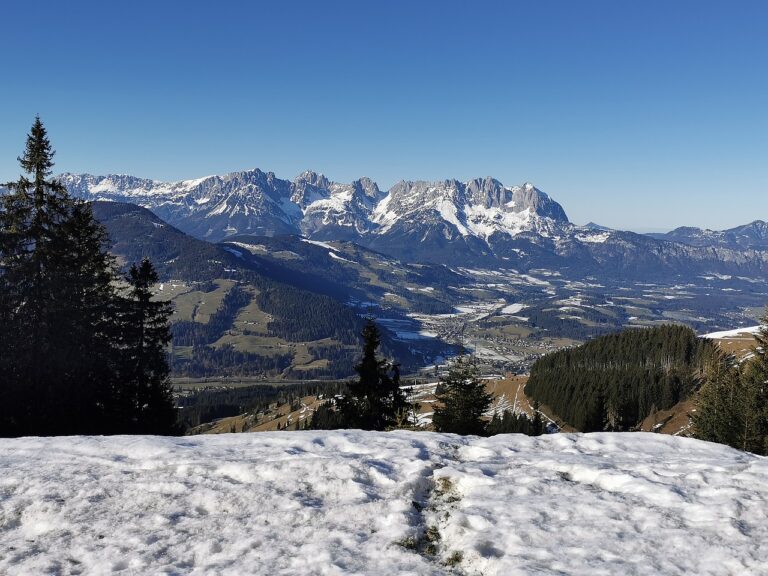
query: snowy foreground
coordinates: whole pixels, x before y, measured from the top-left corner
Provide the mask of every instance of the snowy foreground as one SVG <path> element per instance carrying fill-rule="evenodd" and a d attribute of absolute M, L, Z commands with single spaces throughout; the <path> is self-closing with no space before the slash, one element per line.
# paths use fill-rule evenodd
<path fill-rule="evenodd" d="M 768 574 L 768 459 L 689 439 L 642 433 L 572 435 L 558 434 L 535 439 L 513 434 L 486 439 L 427 433 L 371 433 L 347 432 L 285 432 L 176 438 L 140 437 L 83 437 L 0 440 L 0 574 L 414 574 L 570 574 L 599 575 L 628 574 Z"/>

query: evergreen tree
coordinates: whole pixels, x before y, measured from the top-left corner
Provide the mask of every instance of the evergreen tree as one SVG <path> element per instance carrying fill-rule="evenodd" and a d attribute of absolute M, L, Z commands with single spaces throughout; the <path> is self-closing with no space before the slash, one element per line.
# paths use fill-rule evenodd
<path fill-rule="evenodd" d="M 0 199 L 0 436 L 132 432 L 136 422 L 147 422 L 151 431 L 169 430 L 156 423 L 165 422 L 170 398 L 167 388 L 167 367 L 164 373 L 152 351 L 169 341 L 153 325 L 162 315 L 152 305 L 140 311 L 138 292 L 134 289 L 131 307 L 116 289 L 118 278 L 113 258 L 107 253 L 107 234 L 95 219 L 88 204 L 71 198 L 62 184 L 51 178 L 54 152 L 40 118 L 36 118 L 19 161 L 25 173 L 18 181 L 6 185 L 10 192 Z M 150 327 L 148 339 L 136 340 L 132 322 L 142 319 Z M 146 377 L 128 370 L 129 358 L 142 356 Z M 141 407 L 138 417 L 129 407 Z M 139 341 L 144 347 L 142 354 L 136 352 Z"/>
<path fill-rule="evenodd" d="M 104 399 L 97 382 L 110 364 L 111 352 L 104 319 L 116 300 L 112 282 L 114 275 L 111 258 L 106 254 L 104 230 L 95 222 L 88 206 L 69 197 L 66 190 L 58 181 L 50 179 L 54 152 L 40 119 L 36 118 L 19 162 L 27 175 L 7 185 L 10 191 L 3 199 L 0 215 L 0 263 L 0 293 L 3 311 L 1 364 L 8 375 L 3 383 L 7 405 L 0 426 L 4 434 L 41 433 L 73 433 L 100 429 L 104 421 Z"/>
<path fill-rule="evenodd" d="M 372 319 L 368 319 L 362 332 L 363 342 L 363 353 L 361 361 L 355 368 L 359 379 L 349 384 L 349 393 L 340 403 L 339 407 L 347 426 L 370 430 L 383 430 L 396 424 L 398 414 L 407 407 L 405 395 L 400 388 L 400 377 L 398 365 L 376 357 L 376 353 L 381 343 L 380 332 Z"/>
<path fill-rule="evenodd" d="M 380 332 L 372 319 L 368 319 L 362 332 L 363 342 L 363 354 L 361 360 L 355 367 L 359 378 L 348 385 L 348 392 L 341 399 L 327 401 L 313 415 L 311 427 L 317 429 L 358 428 L 366 430 L 383 430 L 397 425 L 398 419 L 408 407 L 406 396 L 400 387 L 399 366 L 384 359 L 377 359 L 376 354 L 381 342 Z"/>
<path fill-rule="evenodd" d="M 544 434 L 545 428 L 542 418 L 539 401 L 534 401 L 532 408 L 534 413 L 531 423 L 531 430 L 530 435 L 534 436 L 538 436 Z"/>
<path fill-rule="evenodd" d="M 760 454 L 768 455 L 768 309 L 761 318 L 761 328 L 755 336 L 756 344 L 753 348 L 753 359 L 744 366 L 744 376 L 746 392 L 744 401 L 747 406 L 745 428 L 742 438 L 743 442 L 743 449 Z"/>
<path fill-rule="evenodd" d="M 483 414 L 489 409 L 493 397 L 486 392 L 484 382 L 479 379 L 477 364 L 464 356 L 460 356 L 454 363 L 445 377 L 438 385 L 435 396 L 439 404 L 435 407 L 433 422 L 436 432 L 450 432 L 464 435 L 473 434 L 479 435 L 485 433 L 485 423 L 482 419 Z"/>
<path fill-rule="evenodd" d="M 761 319 L 762 328 L 755 336 L 756 342 L 751 359 L 740 364 L 730 355 L 723 356 L 709 367 L 705 382 L 699 395 L 699 401 L 694 419 L 694 435 L 698 438 L 725 444 L 743 450 L 768 456 L 768 314 Z"/>
<path fill-rule="evenodd" d="M 169 302 L 153 300 L 151 288 L 158 282 L 158 276 L 150 261 L 146 258 L 138 265 L 132 265 L 126 278 L 130 286 L 124 318 L 123 341 L 125 346 L 120 387 L 116 394 L 123 393 L 131 402 L 122 402 L 126 414 L 130 415 L 135 432 L 158 434 L 169 434 L 177 432 L 177 417 L 173 402 L 166 351 L 171 338 L 169 320 L 172 310 Z"/>
<path fill-rule="evenodd" d="M 551 407 L 558 416 L 581 431 L 615 430 L 620 431 L 634 429 L 654 408 L 666 409 L 689 396 L 700 388 L 706 365 L 717 349 L 711 340 L 698 338 L 690 328 L 674 325 L 640 329 L 633 329 L 596 338 L 581 346 L 548 354 L 536 361 L 532 368 L 524 391 L 527 395 Z"/>
<path fill-rule="evenodd" d="M 741 437 L 744 426 L 744 414 L 746 409 L 741 370 L 733 356 L 724 355 L 712 360 L 708 368 L 705 381 L 699 393 L 697 409 L 693 419 L 694 436 L 700 439 L 726 444 L 738 448 L 742 447 Z"/>

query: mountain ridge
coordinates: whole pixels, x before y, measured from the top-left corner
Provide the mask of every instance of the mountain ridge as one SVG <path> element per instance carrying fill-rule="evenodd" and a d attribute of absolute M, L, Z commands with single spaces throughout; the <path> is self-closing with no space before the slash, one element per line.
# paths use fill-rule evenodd
<path fill-rule="evenodd" d="M 165 220 L 176 225 L 174 220 L 185 219 L 190 233 L 215 241 L 240 233 L 263 232 L 267 235 L 286 233 L 322 234 L 325 229 L 334 230 L 352 228 L 357 235 L 386 233 L 397 220 L 416 215 L 428 219 L 436 213 L 460 235 L 486 236 L 498 232 L 514 235 L 520 232 L 537 229 L 537 218 L 550 219 L 561 224 L 570 224 L 562 206 L 528 182 L 520 186 L 507 186 L 490 177 L 461 182 L 457 180 L 429 181 L 400 181 L 384 193 L 371 178 L 363 177 L 348 184 L 333 182 L 320 173 L 305 171 L 292 181 L 277 178 L 274 173 L 254 169 L 174 182 L 163 182 L 125 175 L 63 174 L 59 177 L 73 195 L 89 200 L 110 200 L 136 203 L 152 210 Z M 196 229 L 190 222 L 197 222 L 205 217 L 211 224 L 207 230 Z"/>
<path fill-rule="evenodd" d="M 534 268 L 556 268 L 571 276 L 608 275 L 638 278 L 711 273 L 749 275 L 768 273 L 768 229 L 762 230 L 757 223 L 747 225 L 736 240 L 724 233 L 645 235 L 591 225 L 579 226 L 570 222 L 562 205 L 530 183 L 510 187 L 491 177 L 470 180 L 400 181 L 385 192 L 370 178 L 360 178 L 348 184 L 333 182 L 321 173 L 306 170 L 291 181 L 278 178 L 274 173 L 256 169 L 167 183 L 124 175 L 103 176 L 63 174 L 60 178 L 73 195 L 89 200 L 112 200 L 138 204 L 153 211 L 165 221 L 198 238 L 216 242 L 242 234 L 263 236 L 296 235 L 320 241 L 347 240 L 405 261 L 466 266 L 499 266 L 527 270 Z"/>

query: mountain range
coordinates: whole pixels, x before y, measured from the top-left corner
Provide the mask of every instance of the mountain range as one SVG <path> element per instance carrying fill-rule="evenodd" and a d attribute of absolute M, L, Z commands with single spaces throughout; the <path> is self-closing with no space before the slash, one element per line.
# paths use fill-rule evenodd
<path fill-rule="evenodd" d="M 716 246 L 734 249 L 745 248 L 768 249 L 768 223 L 761 220 L 756 220 L 751 223 L 726 230 L 718 231 L 693 227 L 680 227 L 666 233 L 652 233 L 647 235 L 657 239 L 672 241 L 694 246 Z"/>
<path fill-rule="evenodd" d="M 562 206 L 530 183 L 510 187 L 491 177 L 467 181 L 401 181 L 385 192 L 372 180 L 364 177 L 347 184 L 329 181 L 324 175 L 307 170 L 292 181 L 280 179 L 273 173 L 256 169 L 170 183 L 122 175 L 63 174 L 59 177 L 73 195 L 89 200 L 107 200 L 134 203 L 149 209 L 165 221 L 198 238 L 216 242 L 240 235 L 270 236 L 295 235 L 318 241 L 349 241 L 405 261 L 460 266 L 482 265 L 520 269 L 551 268 L 571 277 L 601 276 L 641 278 L 709 273 L 754 275 L 768 272 L 768 225 L 759 222 L 721 233 L 685 227 L 666 234 L 645 235 L 608 229 L 593 224 L 580 227 L 570 222 Z"/>
<path fill-rule="evenodd" d="M 356 339 L 361 315 L 373 315 L 383 328 L 385 349 L 408 369 L 436 362 L 460 343 L 500 370 L 526 368 L 544 351 L 625 327 L 682 321 L 701 333 L 754 322 L 754 311 L 765 304 L 768 261 L 764 223 L 758 222 L 724 232 L 685 228 L 658 236 L 613 230 L 593 223 L 581 227 L 570 222 L 561 205 L 531 184 L 507 187 L 494 179 L 401 182 L 385 192 L 365 177 L 348 184 L 333 183 L 318 173 L 305 172 L 291 182 L 254 170 L 172 183 L 122 176 L 61 175 L 61 179 L 73 195 L 92 201 L 95 216 L 108 228 L 112 251 L 124 265 L 149 255 L 160 273 L 164 296 L 174 303 L 174 373 L 194 376 L 256 374 L 285 378 L 339 377 L 351 374 L 357 351 Z"/>

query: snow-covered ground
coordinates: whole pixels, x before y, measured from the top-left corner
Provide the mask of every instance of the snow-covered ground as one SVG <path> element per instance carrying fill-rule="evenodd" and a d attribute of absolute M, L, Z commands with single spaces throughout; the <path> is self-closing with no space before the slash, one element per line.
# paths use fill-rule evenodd
<path fill-rule="evenodd" d="M 344 432 L 286 432 L 174 438 L 142 437 L 98 437 L 28 438 L 0 442 L 0 574 L 366 574 L 569 575 L 654 574 L 768 574 L 768 459 L 689 439 L 642 433 L 572 435 L 560 434 L 536 438 L 508 434 L 487 439 L 414 432 L 378 433 Z"/>
<path fill-rule="evenodd" d="M 703 335 L 703 338 L 717 339 L 734 338 L 743 335 L 751 335 L 758 334 L 762 327 L 760 324 L 756 326 L 744 327 L 725 331 L 715 332 Z"/>

